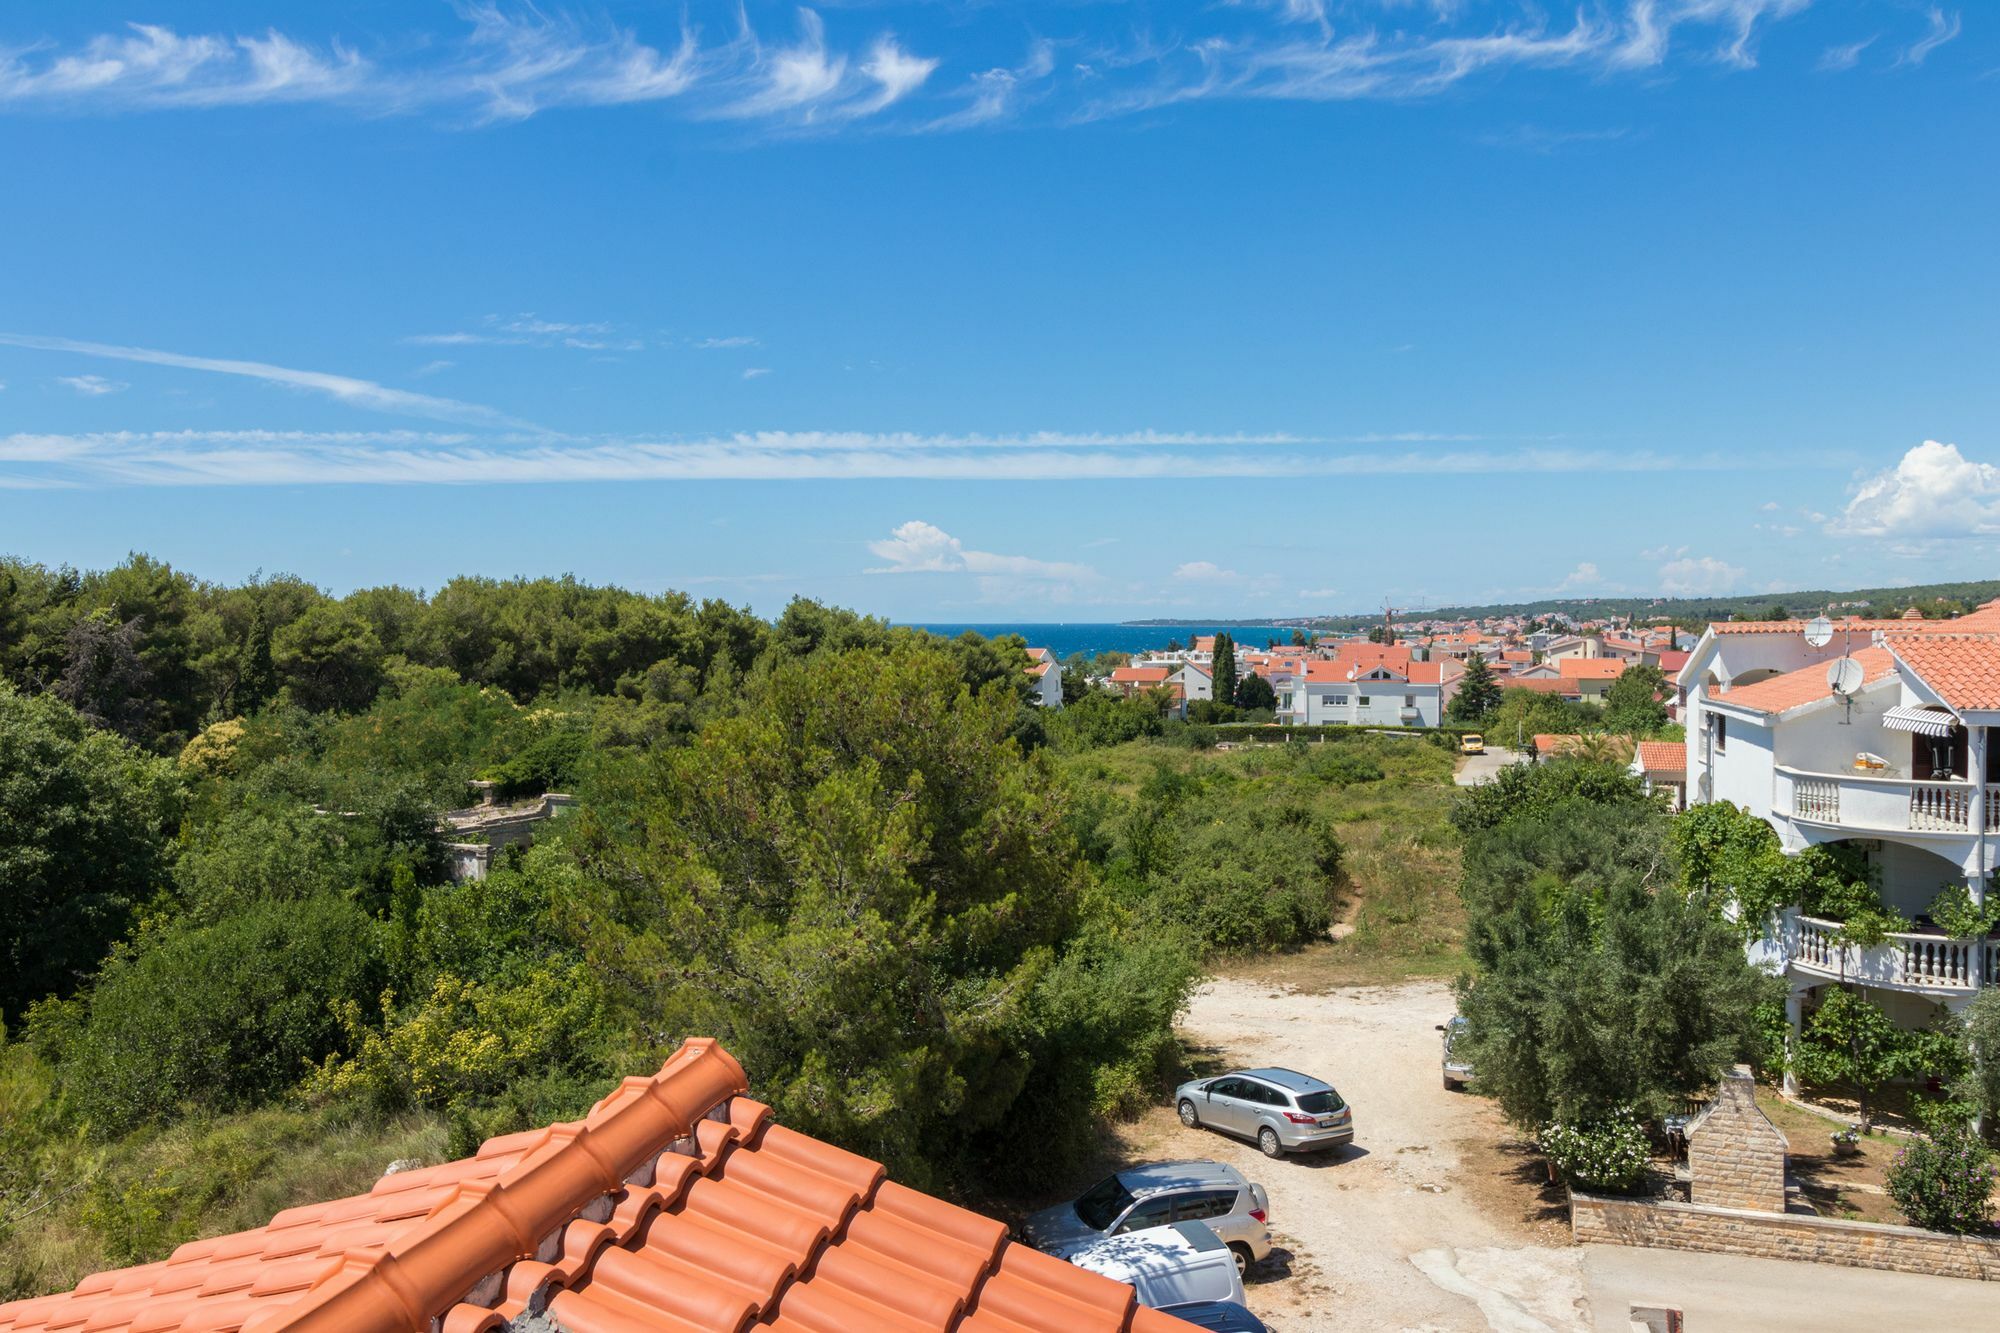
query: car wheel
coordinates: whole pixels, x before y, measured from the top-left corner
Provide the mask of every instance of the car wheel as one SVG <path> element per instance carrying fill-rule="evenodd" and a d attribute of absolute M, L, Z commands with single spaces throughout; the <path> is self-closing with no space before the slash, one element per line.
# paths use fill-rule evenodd
<path fill-rule="evenodd" d="M 1200 1122 L 1197 1110 L 1193 1102 L 1188 1099 L 1182 1099 L 1178 1106 L 1178 1113 L 1181 1124 L 1189 1128 L 1200 1128 Z"/>
<path fill-rule="evenodd" d="M 1248 1271 L 1254 1260 L 1254 1256 L 1248 1246 L 1239 1242 L 1230 1244 L 1229 1248 L 1235 1260 L 1236 1268 L 1239 1279 L 1247 1281 Z"/>
<path fill-rule="evenodd" d="M 1260 1149 L 1267 1157 L 1274 1158 L 1282 1157 L 1283 1151 L 1282 1145 L 1275 1130 L 1269 1127 L 1265 1127 L 1259 1130 L 1258 1142 Z"/>
<path fill-rule="evenodd" d="M 1458 1085 L 1446 1074 L 1442 1079 L 1443 1089 L 1449 1092 L 1456 1090 Z"/>

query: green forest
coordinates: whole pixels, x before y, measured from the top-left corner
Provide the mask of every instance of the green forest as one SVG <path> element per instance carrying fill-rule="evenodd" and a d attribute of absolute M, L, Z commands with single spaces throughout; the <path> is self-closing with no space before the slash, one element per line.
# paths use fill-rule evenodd
<path fill-rule="evenodd" d="M 720 1037 L 785 1122 L 882 1160 L 903 1181 L 957 1195 L 1032 1189 L 1087 1157 L 1104 1122 L 1147 1106 L 1181 1069 L 1172 1025 L 1209 959 L 1322 939 L 1361 871 L 1376 885 L 1351 946 L 1450 973 L 1459 963 L 1447 811 L 1452 757 L 1442 742 L 1357 736 L 1339 745 L 1215 753 L 1207 730 L 1163 718 L 1156 702 L 1093 694 L 1052 715 L 1030 705 L 1020 642 L 940 638 L 799 600 L 770 622 L 718 602 L 589 586 L 571 579 L 456 580 L 427 595 L 391 586 L 334 597 L 291 577 L 217 586 L 140 555 L 101 573 L 0 561 L 0 1298 L 58 1289 L 103 1266 L 158 1258 L 192 1236 L 258 1225 L 280 1207 L 364 1189 L 390 1159 L 462 1156 L 488 1136 L 580 1114 L 619 1076 L 652 1068 L 687 1035 Z M 578 804 L 529 849 L 506 849 L 484 881 L 452 882 L 440 816 L 469 803 L 475 778 L 512 798 L 562 790 Z"/>

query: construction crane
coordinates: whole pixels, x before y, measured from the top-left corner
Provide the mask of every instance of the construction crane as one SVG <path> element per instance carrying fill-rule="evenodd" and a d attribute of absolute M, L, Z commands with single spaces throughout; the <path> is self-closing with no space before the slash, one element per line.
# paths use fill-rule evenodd
<path fill-rule="evenodd" d="M 1384 637 L 1382 642 L 1386 645 L 1393 645 L 1396 641 L 1396 635 L 1393 626 L 1393 620 L 1396 615 L 1426 612 L 1431 608 L 1417 606 L 1396 608 L 1385 598 L 1383 605 L 1383 625 Z"/>

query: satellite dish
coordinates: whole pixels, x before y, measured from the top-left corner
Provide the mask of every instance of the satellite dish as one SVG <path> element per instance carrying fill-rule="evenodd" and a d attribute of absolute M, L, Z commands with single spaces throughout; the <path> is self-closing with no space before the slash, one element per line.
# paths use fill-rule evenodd
<path fill-rule="evenodd" d="M 1830 665 L 1827 674 L 1828 684 L 1834 694 L 1844 697 L 1854 694 L 1863 685 L 1865 673 L 1861 665 L 1853 658 L 1843 656 Z"/>
<path fill-rule="evenodd" d="M 1804 628 L 1804 638 L 1813 647 L 1823 647 L 1830 641 L 1833 631 L 1833 623 L 1823 615 L 1813 618 Z"/>

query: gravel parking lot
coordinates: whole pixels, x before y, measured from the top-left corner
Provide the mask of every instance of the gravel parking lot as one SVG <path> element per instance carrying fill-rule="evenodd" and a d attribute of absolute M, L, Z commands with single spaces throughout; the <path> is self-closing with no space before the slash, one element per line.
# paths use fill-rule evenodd
<path fill-rule="evenodd" d="M 1269 1162 L 1253 1146 L 1211 1132 L 1182 1129 L 1164 1107 L 1133 1128 L 1128 1146 L 1135 1157 L 1208 1157 L 1232 1163 L 1268 1189 L 1279 1250 L 1252 1274 L 1249 1302 L 1280 1333 L 1314 1330 L 1502 1330 L 1506 1333 L 1582 1333 L 1590 1328 L 1579 1251 L 1571 1245 L 1559 1196 L 1540 1190 L 1541 1160 L 1518 1146 L 1494 1109 L 1481 1099 L 1441 1088 L 1436 1030 L 1455 1007 L 1444 984 L 1424 982 L 1306 994 L 1269 983 L 1222 978 L 1203 985 L 1184 1026 L 1201 1059 L 1219 1066 L 1286 1065 L 1330 1079 L 1354 1107 L 1358 1135 L 1353 1149 Z"/>

